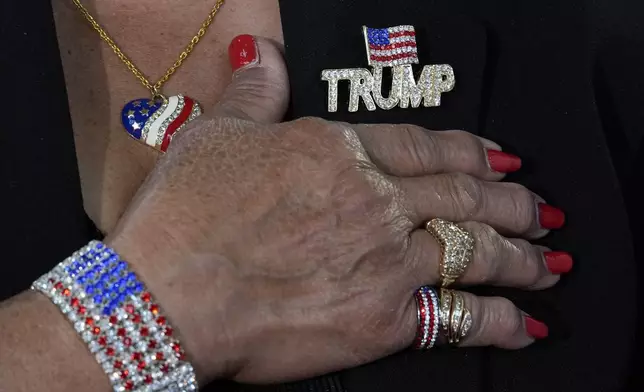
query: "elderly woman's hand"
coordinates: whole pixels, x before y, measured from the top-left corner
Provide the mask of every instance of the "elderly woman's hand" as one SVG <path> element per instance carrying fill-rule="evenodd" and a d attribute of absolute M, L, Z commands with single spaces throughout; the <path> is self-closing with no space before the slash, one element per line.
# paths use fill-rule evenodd
<path fill-rule="evenodd" d="M 416 334 L 417 312 L 413 292 L 421 285 L 439 285 L 440 245 L 422 226 L 434 217 L 457 222 L 475 238 L 473 261 L 458 283 L 465 285 L 488 284 L 538 290 L 554 285 L 572 262 L 567 255 L 553 254 L 520 238 L 537 238 L 563 223 L 563 215 L 521 185 L 500 182 L 504 172 L 517 169 L 517 158 L 498 153 L 498 145 L 461 131 L 433 132 L 411 125 L 355 125 L 309 118 L 278 124 L 287 102 L 287 76 L 279 51 L 267 41 L 258 39 L 261 62 L 238 70 L 228 93 L 211 118 L 199 121 L 179 136 L 140 190 L 109 242 L 130 261 L 172 318 L 202 381 L 224 376 L 246 382 L 270 382 L 307 377 L 372 361 L 410 346 Z M 507 300 L 463 294 L 474 323 L 462 346 L 494 345 L 505 348 L 522 348 L 548 333 L 545 326 L 527 317 Z"/>

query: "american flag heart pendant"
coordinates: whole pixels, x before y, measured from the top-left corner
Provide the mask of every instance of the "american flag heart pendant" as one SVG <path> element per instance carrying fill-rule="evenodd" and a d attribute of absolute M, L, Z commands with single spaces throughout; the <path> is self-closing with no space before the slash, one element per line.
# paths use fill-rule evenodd
<path fill-rule="evenodd" d="M 338 87 L 340 81 L 349 81 L 349 93 L 348 112 L 357 112 L 362 101 L 368 111 L 374 111 L 378 108 L 388 110 L 398 107 L 403 109 L 420 107 L 421 103 L 426 107 L 436 107 L 441 105 L 441 94 L 451 91 L 456 83 L 452 67 L 448 64 L 430 65 L 424 66 L 419 78 L 416 78 L 412 65 L 419 64 L 416 30 L 411 24 L 386 28 L 370 28 L 363 25 L 362 29 L 367 58 L 367 63 L 372 69 L 363 68 L 327 69 L 322 71 L 321 80 L 328 83 L 328 112 L 336 112 L 338 108 Z M 386 68 L 390 68 L 392 84 L 387 97 L 382 94 L 383 75 Z"/>
<path fill-rule="evenodd" d="M 122 123 L 129 135 L 135 139 L 161 152 L 165 152 L 171 143 L 173 136 L 193 120 L 202 114 L 202 110 L 198 102 L 189 97 L 177 95 L 161 99 L 139 99 L 131 101 L 124 106 L 122 113 Z"/>

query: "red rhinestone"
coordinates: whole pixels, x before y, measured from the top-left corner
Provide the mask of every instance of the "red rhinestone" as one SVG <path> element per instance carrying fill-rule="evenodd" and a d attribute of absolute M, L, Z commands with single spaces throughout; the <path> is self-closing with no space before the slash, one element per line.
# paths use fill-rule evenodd
<path fill-rule="evenodd" d="M 167 329 L 166 327 L 165 334 L 167 336 L 172 336 L 173 332 L 172 328 L 168 327 Z"/>
<path fill-rule="evenodd" d="M 63 289 L 63 285 L 62 282 L 57 282 L 54 286 L 54 287 L 56 290 L 60 290 Z"/>
<path fill-rule="evenodd" d="M 143 293 L 141 297 L 144 302 L 150 302 L 151 298 L 151 297 L 150 293 L 146 292 L 144 293 Z"/>
<path fill-rule="evenodd" d="M 65 296 L 69 296 L 71 295 L 71 291 L 67 288 L 64 289 L 62 294 Z"/>
<path fill-rule="evenodd" d="M 157 315 L 159 310 L 158 305 L 154 304 L 150 306 L 150 311 L 155 315 Z"/>
<path fill-rule="evenodd" d="M 93 325 L 94 321 L 94 319 L 90 317 L 87 317 L 85 321 L 87 325 Z"/>
<path fill-rule="evenodd" d="M 153 381 L 152 376 L 148 375 L 147 374 L 144 380 L 145 383 L 147 384 L 151 384 Z"/>
<path fill-rule="evenodd" d="M 134 387 L 134 385 L 132 381 L 127 381 L 124 386 L 126 390 L 132 390 Z"/>
<path fill-rule="evenodd" d="M 166 321 L 165 317 L 161 316 L 162 317 L 159 317 L 156 321 L 158 325 L 165 325 Z"/>
<path fill-rule="evenodd" d="M 78 310 L 79 313 L 81 314 L 85 314 L 86 312 L 86 308 L 84 306 L 80 306 Z"/>
<path fill-rule="evenodd" d="M 129 347 L 132 343 L 132 342 L 131 338 L 127 337 L 123 340 L 124 345 L 125 345 Z"/>
<path fill-rule="evenodd" d="M 121 373 L 120 375 L 122 379 L 128 378 L 126 377 L 129 375 L 129 371 L 126 369 L 124 369 Z"/>
<path fill-rule="evenodd" d="M 106 350 L 106 354 L 109 356 L 113 356 L 115 352 L 113 348 L 112 347 L 108 347 Z"/>
<path fill-rule="evenodd" d="M 138 363 L 137 368 L 140 371 L 144 369 L 145 369 L 146 365 L 147 364 L 143 361 L 142 361 Z"/>
<path fill-rule="evenodd" d="M 162 352 L 157 352 L 156 355 L 156 360 L 160 360 L 159 361 L 164 359 L 164 356 Z"/>
<path fill-rule="evenodd" d="M 143 327 L 142 329 L 141 327 L 140 334 L 145 337 L 149 335 L 149 329 L 147 327 Z"/>
<path fill-rule="evenodd" d="M 94 327 L 92 332 L 93 332 L 94 335 L 96 335 L 100 334 L 100 330 L 101 331 L 99 327 Z"/>
<path fill-rule="evenodd" d="M 178 354 L 177 357 L 180 360 L 184 360 L 185 358 L 185 353 L 182 352 Z"/>
<path fill-rule="evenodd" d="M 117 323 L 118 322 L 118 318 L 115 316 L 110 316 L 109 320 L 110 324 L 114 324 L 113 325 Z"/>
<path fill-rule="evenodd" d="M 123 363 L 121 361 L 117 360 L 118 361 L 115 361 L 113 366 L 115 367 L 113 368 L 120 369 L 122 367 Z"/>
<path fill-rule="evenodd" d="M 133 314 L 134 312 L 134 306 L 130 304 L 126 305 L 125 308 L 126 312 L 129 312 L 127 313 Z"/>
<path fill-rule="evenodd" d="M 137 314 L 133 318 L 133 322 L 136 323 L 140 323 L 141 321 L 141 316 Z"/>
<path fill-rule="evenodd" d="M 164 365 L 159 369 L 164 373 L 168 373 L 169 369 L 169 367 L 166 363 L 165 365 Z"/>
<path fill-rule="evenodd" d="M 50 278 L 49 281 L 50 283 L 54 283 L 56 281 L 54 279 Z"/>
<path fill-rule="evenodd" d="M 70 302 L 72 307 L 76 308 L 80 303 L 81 302 L 77 299 L 79 298 L 73 297 Z"/>
<path fill-rule="evenodd" d="M 178 343 L 174 343 L 172 344 L 172 348 L 175 352 L 179 353 L 181 351 L 181 347 Z"/>
<path fill-rule="evenodd" d="M 153 349 L 156 347 L 156 342 L 155 340 L 151 340 L 148 345 L 148 348 Z"/>
<path fill-rule="evenodd" d="M 117 336 L 122 337 L 126 335 L 126 331 L 125 328 L 119 328 L 117 331 Z"/>
<path fill-rule="evenodd" d="M 134 354 L 133 352 L 131 359 L 132 357 L 132 361 L 139 361 L 141 358 L 141 353 L 137 352 L 135 352 Z"/>
<path fill-rule="evenodd" d="M 104 336 L 100 336 L 102 337 L 99 337 L 98 342 L 101 346 L 105 346 L 107 343 L 107 341 L 105 337 Z"/>

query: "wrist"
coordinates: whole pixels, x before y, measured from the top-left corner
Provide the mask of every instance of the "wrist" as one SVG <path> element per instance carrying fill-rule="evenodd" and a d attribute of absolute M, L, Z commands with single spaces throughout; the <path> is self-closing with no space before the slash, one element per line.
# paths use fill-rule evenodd
<path fill-rule="evenodd" d="M 219 297 L 213 294 L 209 289 L 213 282 L 201 282 L 204 275 L 186 267 L 186 261 L 169 247 L 141 246 L 129 236 L 116 234 L 106 240 L 106 245 L 114 249 L 131 266 L 162 309 L 173 327 L 173 333 L 181 342 L 182 347 L 186 353 L 186 359 L 194 366 L 200 386 L 215 379 L 224 377 L 232 367 L 232 356 L 229 342 L 221 338 L 226 336 L 220 325 L 221 319 L 218 315 L 220 307 Z"/>

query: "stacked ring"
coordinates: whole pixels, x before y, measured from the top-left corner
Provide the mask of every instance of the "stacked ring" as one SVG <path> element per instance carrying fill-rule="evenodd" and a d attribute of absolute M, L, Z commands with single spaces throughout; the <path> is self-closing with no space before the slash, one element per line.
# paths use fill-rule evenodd
<path fill-rule="evenodd" d="M 435 345 L 438 334 L 440 321 L 438 303 L 438 296 L 435 290 L 428 286 L 421 286 L 414 294 L 417 306 L 417 329 L 416 338 L 413 345 L 413 349 L 426 350 L 431 348 Z"/>
<path fill-rule="evenodd" d="M 451 344 L 458 344 L 468 333 L 472 325 L 472 319 L 470 311 L 465 306 L 463 295 L 455 291 L 446 289 L 441 289 L 440 298 L 440 317 L 442 328 L 447 340 Z"/>

